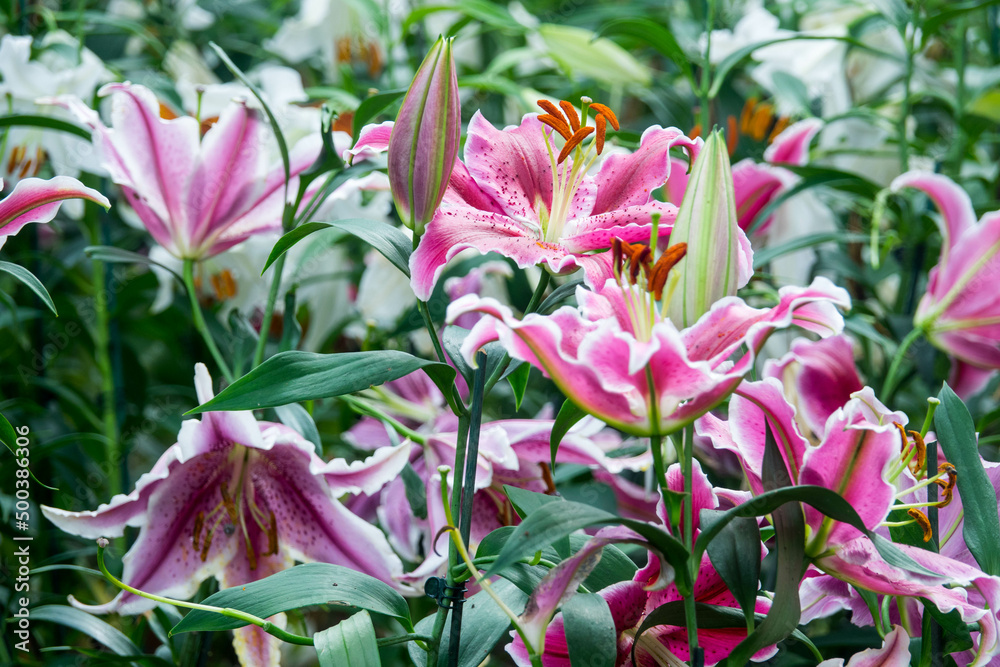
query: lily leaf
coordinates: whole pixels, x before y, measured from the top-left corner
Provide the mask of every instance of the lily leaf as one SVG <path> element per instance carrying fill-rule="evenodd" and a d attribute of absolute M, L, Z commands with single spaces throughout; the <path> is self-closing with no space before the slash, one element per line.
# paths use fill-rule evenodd
<path fill-rule="evenodd" d="M 185 414 L 190 415 L 211 411 L 251 410 L 349 394 L 405 376 L 417 370 L 424 370 L 446 396 L 450 396 L 455 374 L 454 369 L 442 363 L 425 360 L 400 351 L 383 350 L 351 353 L 322 354 L 300 351 L 290 351 L 276 354 L 223 390 L 211 400 Z"/>
<path fill-rule="evenodd" d="M 413 630 L 408 607 L 404 598 L 386 583 L 350 568 L 324 563 L 308 563 L 291 568 L 257 581 L 223 590 L 208 597 L 203 603 L 211 606 L 236 609 L 265 619 L 275 614 L 307 606 L 330 604 L 361 609 L 399 619 L 408 630 Z M 211 631 L 235 629 L 247 625 L 244 621 L 209 611 L 193 610 L 171 630 L 171 635 L 194 631 Z"/>
<path fill-rule="evenodd" d="M 995 491 L 981 463 L 973 421 L 966 406 L 950 387 L 945 383 L 938 397 L 941 403 L 933 415 L 938 442 L 942 448 L 948 461 L 955 465 L 957 472 L 957 486 L 964 507 L 976 509 L 964 513 L 963 537 L 970 551 L 983 571 L 994 576 L 1000 575 L 1000 550 L 996 549 L 1000 541 L 1000 526 Z"/>

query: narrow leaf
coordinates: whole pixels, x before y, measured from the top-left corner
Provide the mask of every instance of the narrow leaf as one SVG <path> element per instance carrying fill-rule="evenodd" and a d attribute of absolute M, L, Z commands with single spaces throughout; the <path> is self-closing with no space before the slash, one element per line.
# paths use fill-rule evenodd
<path fill-rule="evenodd" d="M 721 532 L 717 537 L 708 544 L 707 552 L 713 565 L 738 603 L 748 621 L 754 617 L 760 577 L 761 559 L 761 540 L 759 527 L 756 519 L 746 517 L 733 520 Z M 710 526 L 723 512 L 716 510 L 702 509 L 701 514 L 701 525 L 705 527 Z"/>
<path fill-rule="evenodd" d="M 422 519 L 426 519 L 428 515 L 426 492 L 426 486 L 422 479 L 416 472 L 410 463 L 407 463 L 403 469 L 401 475 L 404 485 L 405 495 L 412 511 L 417 518 Z"/>
<path fill-rule="evenodd" d="M 597 33 L 597 37 L 606 37 L 610 35 L 622 35 L 637 38 L 647 43 L 674 63 L 685 77 L 694 85 L 695 81 L 689 58 L 684 52 L 668 28 L 659 23 L 647 18 L 624 18 L 610 21 Z"/>
<path fill-rule="evenodd" d="M 353 125 L 353 136 L 357 138 L 361 129 L 372 119 L 391 105 L 405 94 L 407 89 L 404 88 L 381 92 L 371 96 L 361 102 L 354 114 Z"/>
<path fill-rule="evenodd" d="M 262 618 L 301 607 L 328 604 L 357 608 L 399 619 L 408 629 L 412 628 L 407 603 L 401 595 L 387 584 L 370 576 L 345 567 L 324 563 L 310 563 L 296 566 L 260 580 L 220 591 L 204 600 L 205 605 L 237 609 Z M 171 630 L 172 635 L 184 632 L 227 630 L 243 627 L 246 622 L 209 611 L 193 610 Z"/>
<path fill-rule="evenodd" d="M 378 650 L 377 639 L 370 615 L 362 610 L 336 625 L 313 635 L 318 656 L 320 667 L 382 667 Z"/>
<path fill-rule="evenodd" d="M 250 410 L 348 394 L 403 377 L 422 368 L 448 397 L 455 375 L 454 369 L 442 363 L 425 360 L 400 351 L 385 350 L 350 353 L 322 354 L 300 351 L 290 351 L 276 354 L 223 390 L 211 400 L 188 412 L 187 415 L 210 411 Z"/>
<path fill-rule="evenodd" d="M 528 363 L 516 362 L 514 370 L 507 375 L 507 380 L 511 387 L 515 400 L 515 410 L 520 410 L 523 399 L 527 389 L 531 367 Z"/>
<path fill-rule="evenodd" d="M 291 175 L 289 153 L 286 141 L 276 118 L 257 87 L 253 85 L 240 68 L 235 65 L 223 49 L 213 42 L 209 42 L 210 47 L 239 81 L 248 88 L 261 105 L 268 119 L 277 142 L 283 166 L 286 194 Z"/>
<path fill-rule="evenodd" d="M 771 513 L 775 532 L 777 555 L 776 582 L 772 605 L 766 617 L 749 636 L 733 649 L 725 663 L 734 667 L 743 667 L 758 650 L 783 640 L 795 630 L 801 617 L 799 585 L 807 563 L 805 552 L 805 522 L 801 504 L 794 502 L 785 504 Z M 785 488 L 791 486 L 792 482 L 769 425 L 766 425 L 765 451 L 762 468 L 762 479 L 766 488 Z"/>
<path fill-rule="evenodd" d="M 157 267 L 168 272 L 176 278 L 179 282 L 183 283 L 182 277 L 174 270 L 169 267 L 142 254 L 125 250 L 111 246 L 88 246 L 84 249 L 84 253 L 90 258 L 108 263 L 143 264 Z"/>
<path fill-rule="evenodd" d="M 13 263 L 4 261 L 0 261 L 0 272 L 8 273 L 28 287 L 57 317 L 58 313 L 50 296 L 41 281 L 25 268 Z"/>
<path fill-rule="evenodd" d="M 47 621 L 70 627 L 83 633 L 109 649 L 119 656 L 134 656 L 141 655 L 142 651 L 125 635 L 120 631 L 101 619 L 84 611 L 64 605 L 47 605 L 30 609 L 30 616 L 32 621 Z"/>
<path fill-rule="evenodd" d="M 550 434 L 550 467 L 554 468 L 559 446 L 563 438 L 570 429 L 577 423 L 586 416 L 586 413 L 578 407 L 570 400 L 566 398 L 557 415 Z"/>
<path fill-rule="evenodd" d="M 936 435 L 947 460 L 956 466 L 958 491 L 965 507 L 963 537 L 970 551 L 985 573 L 995 576 L 1000 575 L 1000 521 L 998 514 L 996 493 L 981 463 L 973 421 L 966 406 L 950 387 L 945 383 L 938 397 L 941 402 L 936 411 L 934 417 Z M 931 468 L 935 462 L 929 462 Z"/>
<path fill-rule="evenodd" d="M 15 114 L 0 117 L 0 127 L 28 126 L 55 130 L 75 135 L 86 140 L 91 140 L 92 135 L 90 130 L 70 122 L 56 118 L 47 116 L 24 114 Z"/>

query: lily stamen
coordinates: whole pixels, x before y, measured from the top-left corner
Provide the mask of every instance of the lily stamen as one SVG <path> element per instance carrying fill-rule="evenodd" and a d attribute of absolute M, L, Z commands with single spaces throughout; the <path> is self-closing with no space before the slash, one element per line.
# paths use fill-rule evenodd
<path fill-rule="evenodd" d="M 923 541 L 928 542 L 932 539 L 933 535 L 932 527 L 929 519 L 924 513 L 917 509 L 911 507 L 907 512 L 923 530 Z"/>

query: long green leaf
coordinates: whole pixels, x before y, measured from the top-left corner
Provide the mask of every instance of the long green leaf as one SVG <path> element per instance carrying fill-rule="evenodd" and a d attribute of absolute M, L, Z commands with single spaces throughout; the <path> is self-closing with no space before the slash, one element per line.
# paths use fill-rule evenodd
<path fill-rule="evenodd" d="M 604 25 L 602 29 L 597 33 L 596 37 L 606 37 L 610 35 L 621 35 L 638 38 L 651 46 L 674 63 L 694 87 L 696 83 L 689 59 L 668 28 L 659 23 L 647 18 L 623 18 L 614 20 Z"/>
<path fill-rule="evenodd" d="M 708 544 L 707 552 L 713 565 L 739 604 L 747 620 L 752 619 L 755 612 L 757 594 L 759 586 L 761 563 L 761 540 L 759 526 L 755 518 L 740 518 L 734 520 L 713 540 Z M 723 512 L 716 510 L 703 509 L 701 513 L 701 526 L 708 527 Z"/>
<path fill-rule="evenodd" d="M 314 639 L 320 667 L 382 667 L 378 650 L 377 639 L 370 615 L 362 610 L 336 625 L 315 634 Z"/>
<path fill-rule="evenodd" d="M 210 47 L 239 81 L 248 88 L 261 105 L 268 119 L 277 142 L 283 166 L 285 181 L 285 191 L 287 195 L 288 185 L 291 177 L 289 153 L 286 141 L 280 126 L 269 106 L 258 89 L 232 61 L 226 52 L 214 42 L 209 42 Z"/>
<path fill-rule="evenodd" d="M 8 273 L 28 287 L 57 317 L 58 313 L 52 300 L 49 294 L 41 281 L 25 268 L 13 263 L 4 261 L 0 261 L 0 271 Z"/>
<path fill-rule="evenodd" d="M 557 415 L 550 434 L 550 467 L 554 468 L 559 446 L 566 433 L 577 423 L 586 416 L 585 412 L 569 399 L 566 399 L 560 409 Z"/>
<path fill-rule="evenodd" d="M 300 565 L 248 584 L 223 590 L 208 597 L 203 603 L 212 606 L 235 609 L 263 618 L 301 607 L 328 604 L 357 608 L 399 619 L 408 630 L 412 628 L 408 607 L 404 598 L 386 583 L 350 568 L 324 563 L 310 563 Z M 172 635 L 185 632 L 227 630 L 246 626 L 245 622 L 213 612 L 193 610 L 170 631 Z"/>
<path fill-rule="evenodd" d="M 871 539 L 877 551 L 888 564 L 912 572 L 929 576 L 941 576 L 919 564 L 885 538 L 869 530 L 854 509 L 842 496 L 831 490 L 824 487 L 809 485 L 798 485 L 790 487 L 777 489 L 763 493 L 744 503 L 723 513 L 713 525 L 702 530 L 695 543 L 696 558 L 704 553 L 708 545 L 728 522 L 736 518 L 762 516 L 769 514 L 787 502 L 805 502 L 832 519 L 851 525 Z"/>
<path fill-rule="evenodd" d="M 455 377 L 454 369 L 442 363 L 425 360 L 400 351 L 385 350 L 349 353 L 323 354 L 300 351 L 290 351 L 277 354 L 227 387 L 211 400 L 185 414 L 190 415 L 208 411 L 251 410 L 349 394 L 402 377 L 421 369 L 448 395 Z"/>
<path fill-rule="evenodd" d="M 641 521 L 623 518 L 585 504 L 565 501 L 545 504 L 527 516 L 515 529 L 487 573 L 489 577 L 499 573 L 518 560 L 569 536 L 577 530 L 604 524 L 621 524 L 637 532 L 677 570 L 677 576 L 687 582 L 685 564 L 689 554 L 683 544 L 664 530 Z"/>
<path fill-rule="evenodd" d="M 92 638 L 118 655 L 123 656 L 137 656 L 142 654 L 141 650 L 124 634 L 101 619 L 81 610 L 65 605 L 47 605 L 30 609 L 30 617 L 33 622 L 42 621 L 47 621 L 73 628 Z"/>
<path fill-rule="evenodd" d="M 310 222 L 302 224 L 284 235 L 277 241 L 268 258 L 263 270 L 266 271 L 279 257 L 304 238 L 316 232 L 328 229 L 338 229 L 348 233 L 368 243 L 408 277 L 410 276 L 408 263 L 412 248 L 412 242 L 402 231 L 386 223 L 368 219 L 346 219 L 329 222 Z"/>
<path fill-rule="evenodd" d="M 85 128 L 70 122 L 56 118 L 46 116 L 25 114 L 14 114 L 0 117 L 0 127 L 24 126 L 46 128 L 72 134 L 87 140 L 91 140 L 91 131 Z"/>
<path fill-rule="evenodd" d="M 964 515 L 963 536 L 970 551 L 985 573 L 995 576 L 1000 575 L 1000 519 L 997 506 L 997 495 L 981 463 L 973 421 L 966 406 L 950 387 L 945 383 L 938 397 L 941 402 L 934 415 L 936 435 L 948 461 L 956 466 L 958 491 L 965 509 Z M 933 469 L 934 462 L 929 462 Z"/>
<path fill-rule="evenodd" d="M 577 594 L 572 596 L 562 608 L 570 664 L 594 667 L 615 667 L 617 655 L 617 647 L 615 622 L 607 602 L 598 594 Z"/>
<path fill-rule="evenodd" d="M 804 515 L 800 503 L 787 503 L 771 513 L 775 531 L 777 559 L 775 591 L 772 605 L 765 618 L 749 636 L 737 645 L 727 658 L 726 665 L 733 667 L 742 667 L 760 649 L 784 640 L 795 630 L 801 617 L 799 586 L 807 564 L 805 552 L 805 540 L 806 536 Z M 786 488 L 791 486 L 792 481 L 769 426 L 765 426 L 766 431 L 762 478 L 766 488 Z"/>
<path fill-rule="evenodd" d="M 152 266 L 156 266 L 167 271 L 176 278 L 179 282 L 183 283 L 182 277 L 173 269 L 142 254 L 122 249 L 112 246 L 88 246 L 84 248 L 84 252 L 89 258 L 109 263 L 144 264 Z"/>
<path fill-rule="evenodd" d="M 361 102 L 354 114 L 353 123 L 353 136 L 357 139 L 360 131 L 370 120 L 383 111 L 406 93 L 406 88 L 381 92 L 375 94 Z"/>

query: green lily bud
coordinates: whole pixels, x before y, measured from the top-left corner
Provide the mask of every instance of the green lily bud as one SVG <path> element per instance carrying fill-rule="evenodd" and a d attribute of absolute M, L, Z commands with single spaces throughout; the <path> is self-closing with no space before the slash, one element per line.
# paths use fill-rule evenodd
<path fill-rule="evenodd" d="M 709 137 L 694 163 L 691 175 L 670 236 L 670 244 L 687 243 L 686 257 L 678 265 L 681 275 L 678 285 L 669 305 L 669 317 L 680 327 L 690 326 L 716 302 L 723 297 L 735 295 L 739 284 L 739 266 L 740 238 L 743 234 L 739 227 L 734 200 L 733 178 L 726 143 L 720 131 L 716 130 Z"/>
<path fill-rule="evenodd" d="M 433 217 L 445 193 L 458 151 L 460 136 L 460 109 L 456 70 L 452 53 L 452 40 L 441 37 L 431 48 L 417 72 L 406 94 L 389 139 L 387 161 L 391 190 L 399 213 L 405 225 L 413 229 L 416 238 L 421 235 L 427 222 Z"/>

